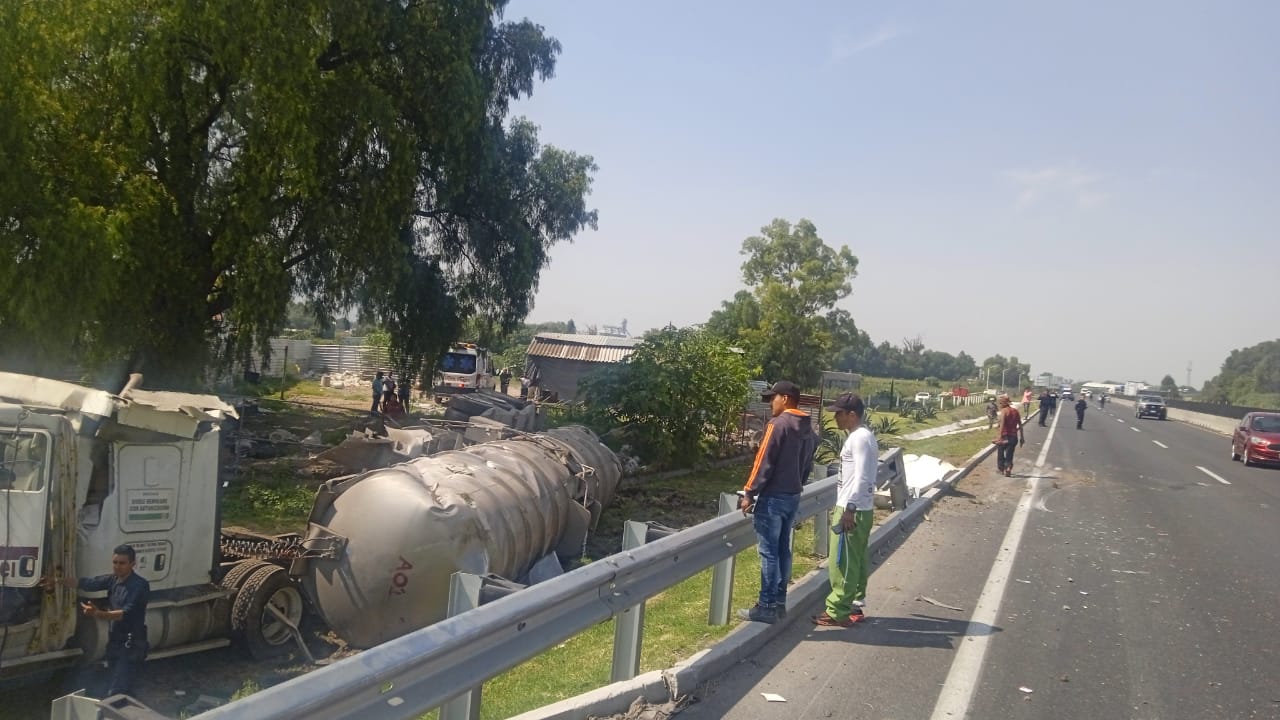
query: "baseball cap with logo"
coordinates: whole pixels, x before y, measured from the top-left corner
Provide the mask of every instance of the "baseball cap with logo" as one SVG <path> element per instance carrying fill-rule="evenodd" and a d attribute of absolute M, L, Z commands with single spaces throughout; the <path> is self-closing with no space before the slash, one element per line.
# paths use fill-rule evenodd
<path fill-rule="evenodd" d="M 800 395 L 800 388 L 791 382 L 783 380 L 776 383 L 762 394 L 762 399 L 767 400 L 771 399 L 774 395 L 781 395 L 793 398 L 798 400 Z"/>

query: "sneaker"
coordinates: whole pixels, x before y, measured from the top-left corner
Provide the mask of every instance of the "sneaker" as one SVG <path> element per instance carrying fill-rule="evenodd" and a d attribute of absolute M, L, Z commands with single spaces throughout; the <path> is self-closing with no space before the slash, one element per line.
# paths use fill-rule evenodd
<path fill-rule="evenodd" d="M 855 621 L 850 618 L 834 618 L 824 611 L 824 612 L 810 619 L 815 625 L 827 627 L 850 627 Z"/>
<path fill-rule="evenodd" d="M 764 623 L 768 624 L 772 624 L 778 620 L 778 615 L 773 606 L 762 606 L 759 602 L 748 610 L 739 610 L 739 617 L 745 620 Z"/>
<path fill-rule="evenodd" d="M 787 614 L 786 603 L 777 603 L 772 606 L 778 619 L 780 620 L 786 618 Z"/>

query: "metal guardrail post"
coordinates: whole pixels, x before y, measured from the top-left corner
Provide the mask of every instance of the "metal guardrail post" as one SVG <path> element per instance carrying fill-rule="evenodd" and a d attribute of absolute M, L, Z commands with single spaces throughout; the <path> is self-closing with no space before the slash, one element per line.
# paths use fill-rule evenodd
<path fill-rule="evenodd" d="M 731 555 L 713 566 L 708 625 L 725 625 L 729 622 L 732 609 L 733 584 L 735 572 L 736 555 Z M 722 492 L 719 497 L 718 514 L 724 515 L 738 511 L 739 495 Z"/>
<path fill-rule="evenodd" d="M 450 578 L 449 596 L 447 616 L 451 617 L 479 607 L 481 603 L 481 594 L 484 584 L 484 577 L 470 573 L 456 572 Z M 479 720 L 483 683 L 446 702 L 440 707 L 439 720 Z"/>
<path fill-rule="evenodd" d="M 832 511 L 829 506 L 820 511 L 815 515 L 814 536 L 814 554 L 821 557 L 828 557 L 830 550 L 830 533 L 829 529 L 832 524 Z"/>
<path fill-rule="evenodd" d="M 634 678 L 639 672 L 641 647 L 643 639 L 645 602 L 624 609 L 615 619 L 615 632 L 611 674 L 611 682 L 617 682 Z M 627 520 L 624 525 L 622 541 L 623 552 L 640 547 L 646 543 L 649 529 L 646 523 Z"/>

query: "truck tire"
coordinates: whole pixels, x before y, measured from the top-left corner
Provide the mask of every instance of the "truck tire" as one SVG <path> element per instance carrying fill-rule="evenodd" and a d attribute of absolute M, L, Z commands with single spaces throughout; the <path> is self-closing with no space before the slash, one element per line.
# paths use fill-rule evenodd
<path fill-rule="evenodd" d="M 250 575 L 258 569 L 271 563 L 256 559 L 239 561 L 225 574 L 220 584 L 223 589 L 229 591 L 234 595 L 241 589 Z"/>
<path fill-rule="evenodd" d="M 292 646 L 293 637 L 290 628 L 267 609 L 268 602 L 297 625 L 301 623 L 304 610 L 304 601 L 298 585 L 292 581 L 285 569 L 276 565 L 266 564 L 253 571 L 236 596 L 231 613 L 232 638 L 256 660 L 269 659 L 287 653 Z"/>

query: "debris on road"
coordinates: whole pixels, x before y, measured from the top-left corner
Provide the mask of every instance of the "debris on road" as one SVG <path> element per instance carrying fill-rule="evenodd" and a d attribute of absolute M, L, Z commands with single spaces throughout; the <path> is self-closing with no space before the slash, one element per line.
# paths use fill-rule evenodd
<path fill-rule="evenodd" d="M 918 595 L 916 598 L 917 601 L 922 601 L 936 606 L 955 611 L 963 611 L 962 608 L 946 604 L 939 601 L 928 596 L 922 595 Z"/>
<path fill-rule="evenodd" d="M 780 695 L 773 693 L 761 693 L 761 694 L 767 702 L 786 702 L 786 699 Z"/>

